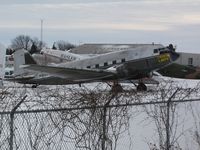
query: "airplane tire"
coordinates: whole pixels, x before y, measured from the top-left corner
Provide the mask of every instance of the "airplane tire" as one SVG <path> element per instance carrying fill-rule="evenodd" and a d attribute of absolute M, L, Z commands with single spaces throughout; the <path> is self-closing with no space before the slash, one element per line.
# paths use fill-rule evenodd
<path fill-rule="evenodd" d="M 37 85 L 32 85 L 32 88 L 37 88 Z"/>
<path fill-rule="evenodd" d="M 144 83 L 140 82 L 142 83 L 139 83 L 137 87 L 137 91 L 147 91 L 147 87 Z"/>

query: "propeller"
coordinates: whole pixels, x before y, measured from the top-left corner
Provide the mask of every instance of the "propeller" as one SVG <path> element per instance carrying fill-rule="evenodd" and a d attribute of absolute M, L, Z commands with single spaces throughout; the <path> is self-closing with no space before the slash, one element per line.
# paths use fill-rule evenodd
<path fill-rule="evenodd" d="M 179 55 L 176 51 L 176 45 L 174 48 L 173 44 L 168 44 L 170 45 L 166 47 L 170 50 L 171 56 L 173 61 L 177 60 L 180 55 L 180 53 Z"/>
<path fill-rule="evenodd" d="M 168 49 L 175 52 L 176 49 L 177 48 L 172 45 L 174 44 L 169 44 L 169 46 L 167 46 Z"/>

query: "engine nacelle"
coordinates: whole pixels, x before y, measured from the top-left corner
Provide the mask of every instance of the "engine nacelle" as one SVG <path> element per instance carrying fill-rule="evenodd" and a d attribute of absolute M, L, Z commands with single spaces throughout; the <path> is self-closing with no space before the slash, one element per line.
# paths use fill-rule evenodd
<path fill-rule="evenodd" d="M 124 65 L 126 64 L 122 65 L 116 68 L 117 74 L 118 74 L 120 78 L 133 79 L 138 79 L 148 77 L 150 76 L 149 71 L 139 68 L 135 67 L 131 67 L 131 65 Z"/>

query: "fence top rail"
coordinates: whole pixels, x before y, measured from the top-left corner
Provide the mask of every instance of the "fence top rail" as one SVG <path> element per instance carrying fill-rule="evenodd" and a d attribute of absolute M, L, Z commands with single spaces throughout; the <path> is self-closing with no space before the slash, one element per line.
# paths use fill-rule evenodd
<path fill-rule="evenodd" d="M 162 104 L 166 104 L 170 102 L 168 101 L 151 101 L 149 102 L 140 102 L 128 103 L 116 104 L 104 105 L 88 106 L 77 107 L 67 108 L 68 107 L 64 108 L 59 108 L 43 109 L 26 110 L 21 110 L 15 111 L 15 114 L 32 113 L 37 113 L 52 112 L 67 111 L 78 110 L 89 109 L 87 110 L 91 109 L 95 109 L 106 108 L 104 107 L 109 108 L 123 107 L 136 106 L 149 105 Z M 187 99 L 183 100 L 171 100 L 170 103 L 179 103 L 192 102 L 196 102 L 200 101 L 200 99 Z M 6 114 L 8 115 L 12 113 L 12 111 L 2 111 L 1 113 L 0 111 L 0 115 L 6 115 Z"/>

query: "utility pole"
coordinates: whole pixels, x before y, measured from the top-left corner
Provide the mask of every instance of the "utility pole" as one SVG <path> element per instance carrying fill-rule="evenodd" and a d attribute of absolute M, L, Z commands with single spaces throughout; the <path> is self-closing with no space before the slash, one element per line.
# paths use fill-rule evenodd
<path fill-rule="evenodd" d="M 43 43 L 43 19 L 41 19 L 41 43 Z"/>

